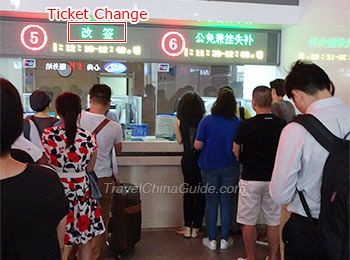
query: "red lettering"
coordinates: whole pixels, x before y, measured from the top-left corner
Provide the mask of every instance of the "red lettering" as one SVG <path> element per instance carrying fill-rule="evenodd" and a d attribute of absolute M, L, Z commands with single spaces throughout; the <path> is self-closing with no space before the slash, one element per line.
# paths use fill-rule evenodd
<path fill-rule="evenodd" d="M 61 10 L 61 16 L 63 20 L 67 20 L 68 18 L 68 11 L 67 10 L 63 10 L 62 12 Z M 66 14 L 65 18 L 64 15 L 64 14 Z M 59 17 L 58 19 L 60 19 Z"/>
<path fill-rule="evenodd" d="M 84 15 L 84 19 L 88 19 L 87 20 L 89 19 L 88 15 L 89 11 L 87 8 L 84 8 L 83 11 Z"/>
<path fill-rule="evenodd" d="M 79 20 L 83 19 L 83 17 L 84 15 L 82 11 L 76 11 L 76 19 L 80 19 Z"/>
<path fill-rule="evenodd" d="M 143 10 L 140 12 L 140 20 L 148 20 L 148 12 Z"/>
<path fill-rule="evenodd" d="M 94 17 L 99 20 L 104 18 L 102 17 L 104 16 L 99 16 L 98 12 L 103 11 L 104 10 L 100 8 L 99 9 L 95 9 L 94 13 Z"/>
<path fill-rule="evenodd" d="M 52 21 L 54 20 L 54 11 L 56 11 L 60 9 L 52 8 L 46 8 L 46 11 L 49 12 L 49 20 Z"/>
<path fill-rule="evenodd" d="M 113 15 L 112 11 L 111 11 L 107 8 L 105 8 L 104 11 L 105 15 L 104 13 L 104 18 L 107 19 L 113 19 Z"/>

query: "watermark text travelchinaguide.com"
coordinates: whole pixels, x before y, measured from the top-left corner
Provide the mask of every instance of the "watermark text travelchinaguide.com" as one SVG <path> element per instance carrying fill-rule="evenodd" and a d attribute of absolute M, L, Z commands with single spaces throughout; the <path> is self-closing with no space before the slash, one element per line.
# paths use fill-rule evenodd
<path fill-rule="evenodd" d="M 97 7 L 92 11 L 85 7 L 81 9 L 75 9 L 71 7 L 64 8 L 56 7 L 48 7 L 45 9 L 49 16 L 49 21 L 89 21 L 91 18 L 98 21 L 127 21 L 133 24 L 136 24 L 142 21 L 147 21 L 149 18 L 149 12 L 144 9 L 135 9 L 131 10 L 127 9 L 111 9 L 107 7 Z"/>
<path fill-rule="evenodd" d="M 168 185 L 161 183 L 141 183 L 137 186 L 130 186 L 116 185 L 113 183 L 106 183 L 106 190 L 101 192 L 111 193 L 109 192 L 118 193 L 138 193 L 138 192 L 146 194 L 165 194 L 188 193 L 238 193 L 238 191 L 243 192 L 244 187 L 240 187 L 237 185 L 227 186 L 223 186 L 218 189 L 216 187 L 209 184 L 205 185 L 190 186 L 186 183 L 179 185 Z"/>

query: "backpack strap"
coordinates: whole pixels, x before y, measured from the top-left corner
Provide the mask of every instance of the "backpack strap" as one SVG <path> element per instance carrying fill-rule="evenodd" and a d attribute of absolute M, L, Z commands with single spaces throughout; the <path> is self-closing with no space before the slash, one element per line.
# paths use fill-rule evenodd
<path fill-rule="evenodd" d="M 239 108 L 240 118 L 241 120 L 245 120 L 245 114 L 244 107 L 240 106 Z"/>
<path fill-rule="evenodd" d="M 96 136 L 110 121 L 110 120 L 106 118 L 107 119 L 105 119 L 97 126 L 93 132 Z"/>
<path fill-rule="evenodd" d="M 340 139 L 332 133 L 314 116 L 310 114 L 307 114 L 295 117 L 292 121 L 300 124 L 315 138 L 317 142 L 321 144 L 327 151 L 331 152 L 336 141 Z"/>
<path fill-rule="evenodd" d="M 34 124 L 36 127 L 39 133 L 40 138 L 42 136 L 42 132 L 38 123 L 37 120 L 36 120 L 34 115 L 31 115 L 29 118 Z"/>
<path fill-rule="evenodd" d="M 28 140 L 30 140 L 30 126 L 29 119 L 23 119 L 23 129 L 24 137 Z"/>

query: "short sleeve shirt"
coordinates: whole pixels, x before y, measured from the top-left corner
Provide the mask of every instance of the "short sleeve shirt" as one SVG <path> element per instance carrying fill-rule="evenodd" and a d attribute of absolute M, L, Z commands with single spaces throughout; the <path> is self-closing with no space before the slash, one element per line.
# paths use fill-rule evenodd
<path fill-rule="evenodd" d="M 197 133 L 196 140 L 200 141 L 204 143 L 198 163 L 201 169 L 206 170 L 214 170 L 223 169 L 235 165 L 239 165 L 233 153 L 233 145 L 234 137 L 236 136 L 237 130 L 239 124 L 239 120 L 237 116 L 231 119 L 228 119 L 220 116 L 208 115 L 201 120 L 198 127 Z"/>
<path fill-rule="evenodd" d="M 32 164 L 28 164 L 26 169 L 21 173 L 15 176 L 0 181 L 1 187 L 1 259 L 9 259 L 13 260 L 20 259 L 28 259 L 47 260 L 60 259 L 60 252 L 56 228 L 60 221 L 69 211 L 69 207 L 67 198 L 60 180 L 56 173 L 48 167 Z"/>
<path fill-rule="evenodd" d="M 87 166 L 93 152 L 97 149 L 96 138 L 93 134 L 83 129 L 79 128 L 77 130 L 74 144 L 67 149 L 67 137 L 65 133 L 65 129 L 59 126 L 45 129 L 42 139 L 43 146 L 50 165 L 54 167 L 58 173 L 67 173 L 82 172 L 86 171 Z"/>
<path fill-rule="evenodd" d="M 96 136 L 98 147 L 98 151 L 97 158 L 94 170 L 96 174 L 99 178 L 112 176 L 114 174 L 113 169 L 112 160 L 112 156 L 116 157 L 113 153 L 113 148 L 115 144 L 121 143 L 123 138 L 122 131 L 120 124 L 111 120 Z M 105 115 L 88 112 L 84 111 L 81 115 L 80 124 L 81 127 L 91 132 L 93 132 L 96 128 L 106 117 Z"/>
<path fill-rule="evenodd" d="M 272 174 L 277 148 L 280 135 L 282 130 L 286 124 L 286 121 L 272 114 L 259 114 L 252 118 L 241 122 L 238 128 L 237 136 L 235 138 L 235 143 L 240 144 L 242 149 L 239 156 L 239 160 L 243 165 L 243 169 L 241 178 L 244 180 L 253 181 L 270 181 Z"/>

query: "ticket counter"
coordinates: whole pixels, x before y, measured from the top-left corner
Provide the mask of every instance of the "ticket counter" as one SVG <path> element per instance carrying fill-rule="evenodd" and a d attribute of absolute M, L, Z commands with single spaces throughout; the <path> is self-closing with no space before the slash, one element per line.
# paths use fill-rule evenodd
<path fill-rule="evenodd" d="M 131 183 L 141 188 L 142 214 L 142 228 L 161 228 L 178 227 L 183 225 L 183 195 L 175 189 L 180 189 L 183 182 L 183 177 L 181 167 L 181 154 L 183 150 L 182 146 L 175 141 L 168 141 L 164 139 L 157 139 L 153 137 L 149 137 L 142 141 L 127 141 L 123 142 L 123 151 L 121 155 L 118 159 L 119 174 L 121 182 Z"/>

